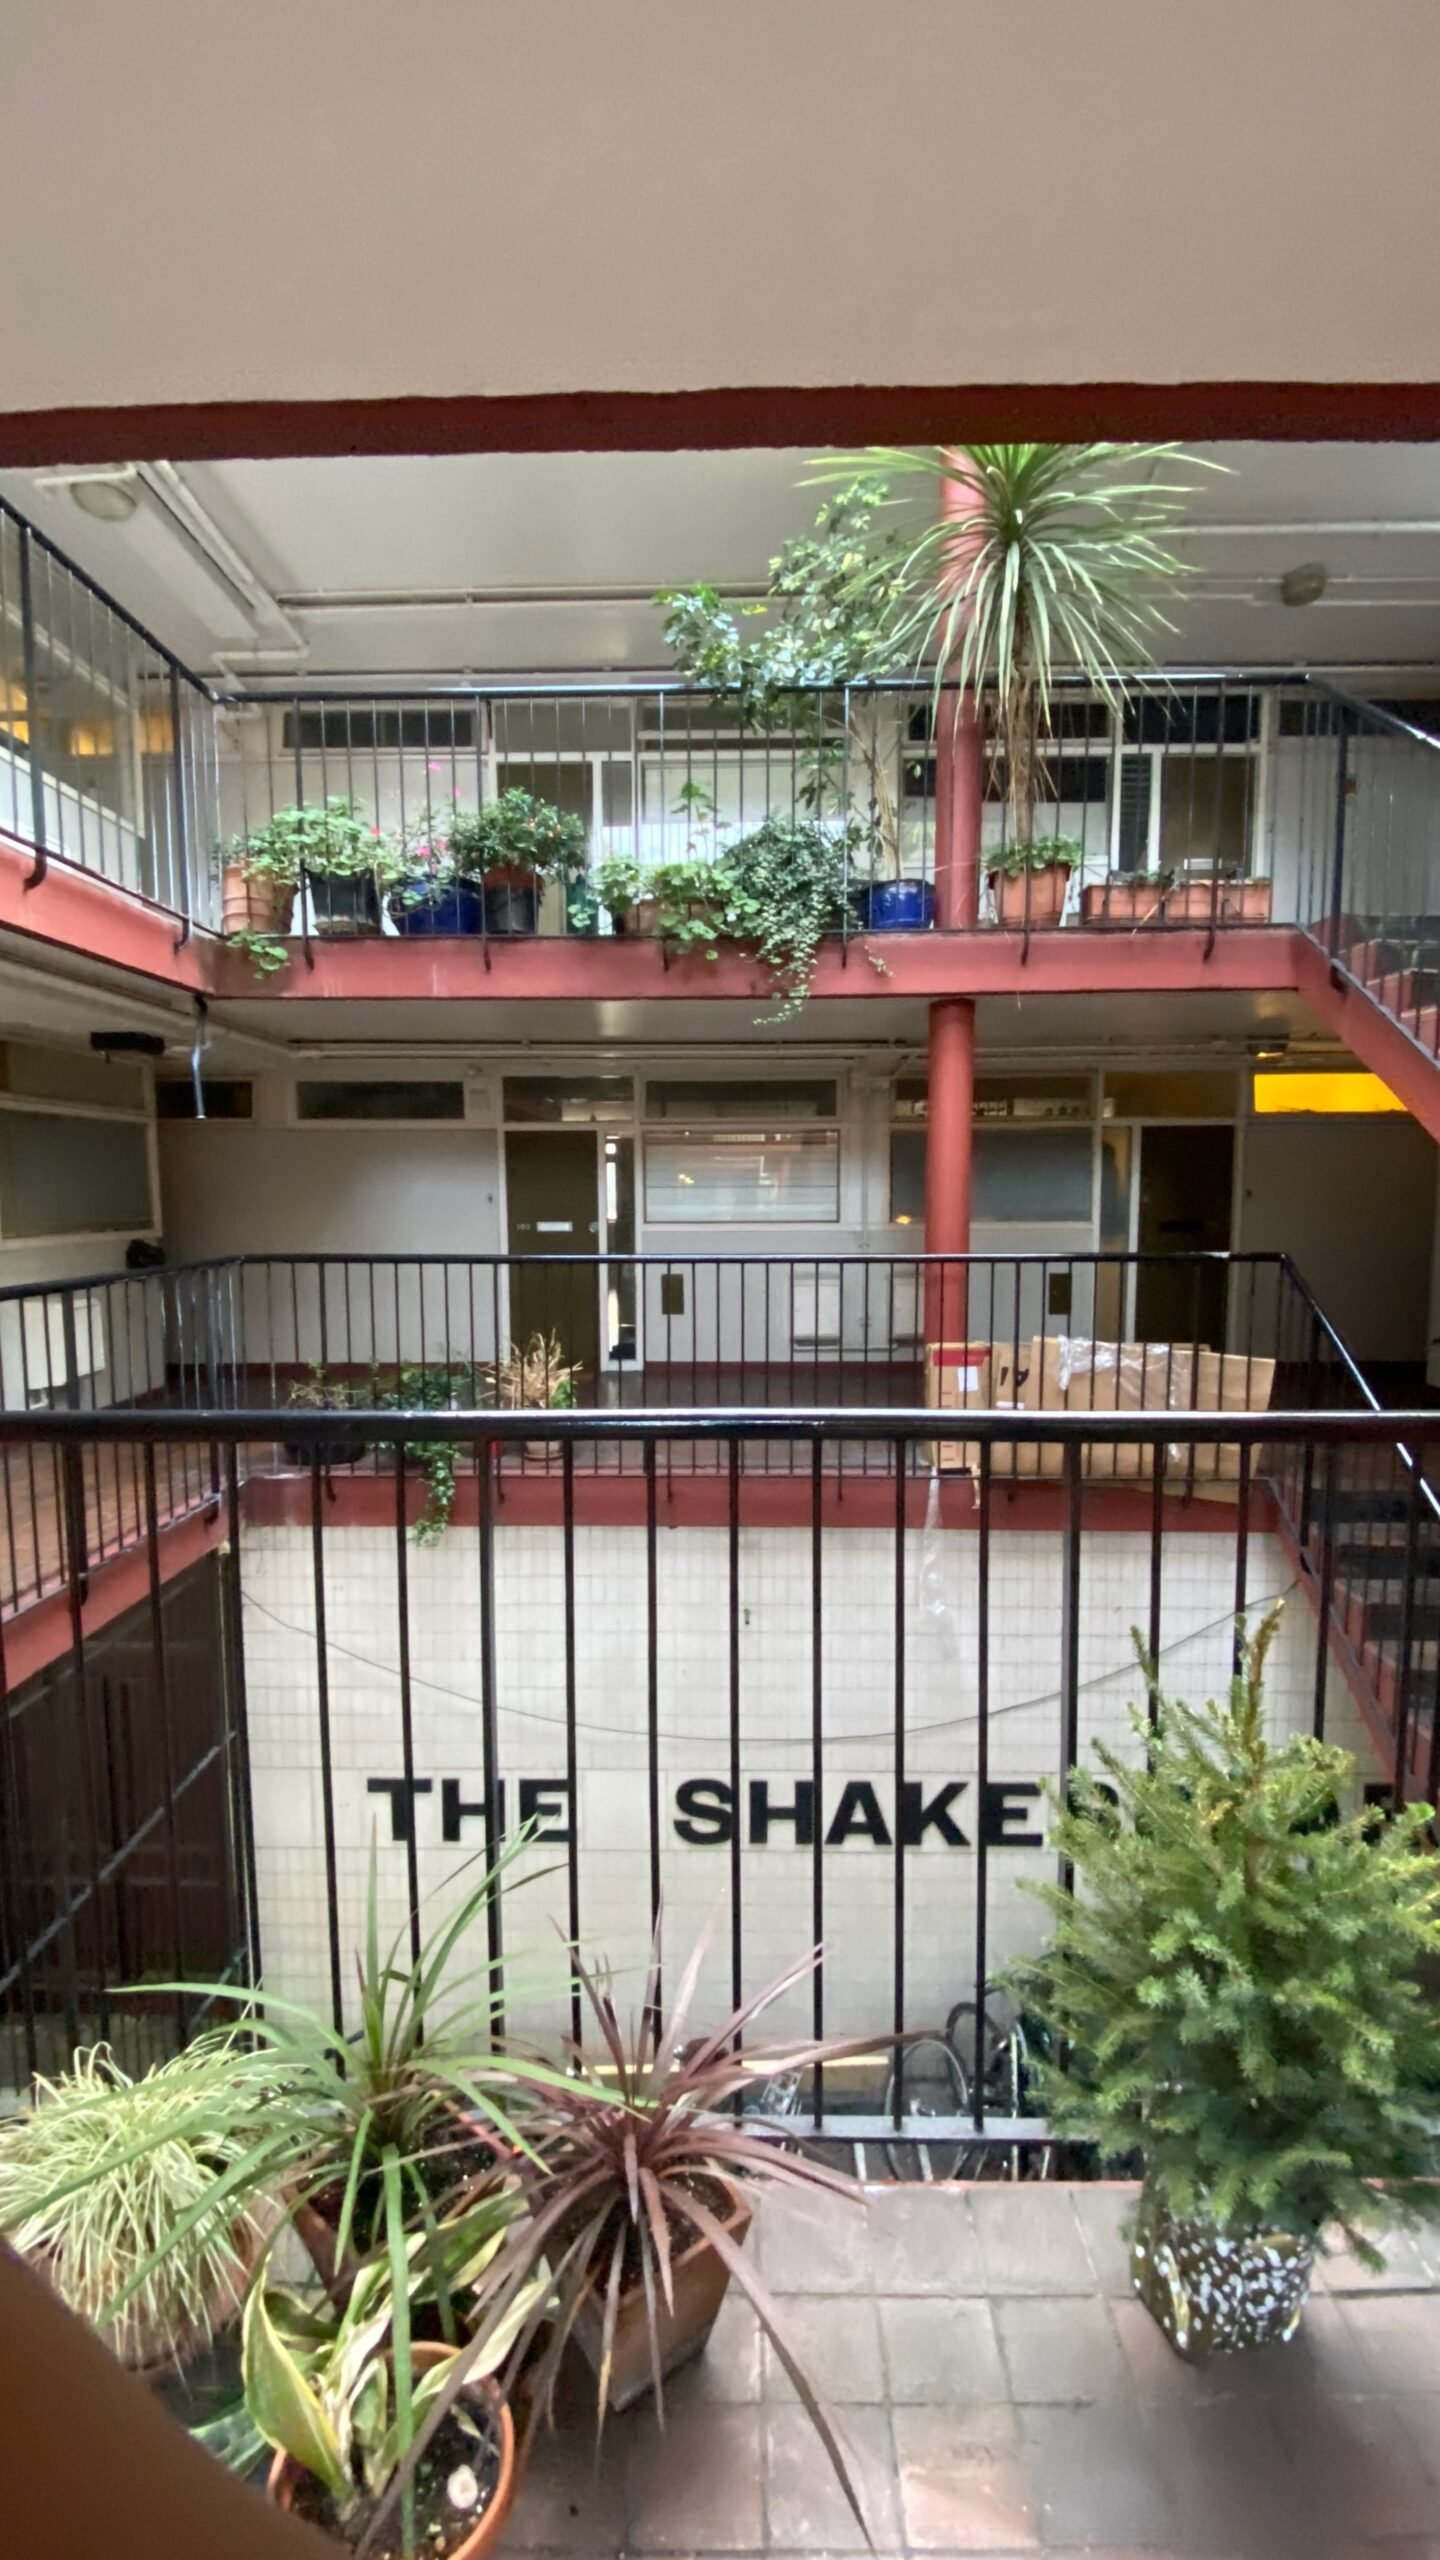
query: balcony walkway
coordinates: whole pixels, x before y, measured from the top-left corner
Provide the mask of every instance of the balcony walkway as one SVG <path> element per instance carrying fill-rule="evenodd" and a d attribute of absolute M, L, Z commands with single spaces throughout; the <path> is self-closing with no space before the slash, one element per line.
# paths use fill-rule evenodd
<path fill-rule="evenodd" d="M 1121 2228 L 1137 2190 L 1118 2186 L 870 2187 L 863 2210 L 830 2198 L 766 2204 L 756 2224 L 761 2269 L 789 2333 L 824 2383 L 852 2449 L 877 2553 L 1018 2555 L 1038 2550 L 1248 2560 L 1440 2559 L 1440 2235 L 1395 2242 L 1388 2274 L 1376 2279 L 1343 2254 L 1327 2261 L 1292 2345 L 1192 2368 L 1180 2363 L 1130 2292 Z M 865 2548 L 811 2429 L 733 2288 L 705 2357 L 672 2384 L 664 2433 L 648 2409 L 612 2421 L 596 2461 L 582 2403 L 567 2410 L 563 2433 L 541 2439 L 505 2539 L 513 2551 L 598 2555 L 858 2552 Z"/>

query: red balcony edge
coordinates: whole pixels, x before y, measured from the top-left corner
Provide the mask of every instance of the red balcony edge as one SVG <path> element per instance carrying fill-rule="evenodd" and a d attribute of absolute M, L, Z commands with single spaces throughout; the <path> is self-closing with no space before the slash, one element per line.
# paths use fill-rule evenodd
<path fill-rule="evenodd" d="M 63 1586 L 32 1602 L 22 1601 L 13 1615 L 5 1615 L 3 1626 L 4 1687 L 10 1692 L 71 1651 L 73 1636 L 69 1592 Z M 81 1633 L 87 1640 L 144 1599 L 149 1588 L 149 1562 L 144 1543 L 136 1543 L 92 1567 L 81 1613 Z M 162 1582 L 170 1582 L 223 1542 L 223 1509 L 216 1503 L 159 1529 L 159 1557 Z"/>
<path fill-rule="evenodd" d="M 0 837 L 0 926 L 34 941 L 101 961 L 151 981 L 160 981 L 195 994 L 208 991 L 217 946 L 208 938 L 182 942 L 183 918 L 53 854 L 38 880 L 34 851 Z"/>
<path fill-rule="evenodd" d="M 1440 1059 L 1432 1059 L 1367 991 L 1333 967 L 1326 952 L 1306 935 L 1296 933 L 1296 989 L 1315 1016 L 1342 1041 L 1361 1062 L 1384 1081 L 1432 1138 L 1440 1142 Z"/>
<path fill-rule="evenodd" d="M 820 956 L 812 991 L 816 1000 L 1136 991 L 1162 993 L 1289 990 L 1296 986 L 1298 932 L 1288 927 L 1224 927 L 1211 936 L 1201 927 L 1127 931 L 1067 928 L 1024 935 L 992 929 L 857 937 L 846 949 L 830 946 Z M 211 946 L 211 985 L 216 996 L 279 1004 L 295 999 L 554 1001 L 658 1001 L 737 1000 L 763 1007 L 773 992 L 764 972 L 743 957 L 669 962 L 656 941 L 537 936 L 488 942 L 378 939 L 315 942 L 310 967 L 299 950 L 287 969 L 258 981 L 241 955 Z"/>

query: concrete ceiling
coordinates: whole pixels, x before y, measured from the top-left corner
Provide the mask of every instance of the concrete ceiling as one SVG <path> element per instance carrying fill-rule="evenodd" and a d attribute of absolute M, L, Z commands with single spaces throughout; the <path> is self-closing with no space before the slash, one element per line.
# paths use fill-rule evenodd
<path fill-rule="evenodd" d="M 71 484 L 49 472 L 0 474 L 5 493 L 194 667 L 220 681 L 453 680 L 504 674 L 655 670 L 666 664 L 654 589 L 703 578 L 740 595 L 762 587 L 769 558 L 789 535 L 808 529 L 817 504 L 804 448 L 701 452 L 418 455 L 151 465 L 135 483 L 140 503 L 123 525 L 100 524 L 76 505 Z M 1177 543 L 1195 572 L 1169 653 L 1176 664 L 1317 665 L 1363 669 L 1440 667 L 1440 444 L 1243 444 L 1198 448 L 1225 470 L 1199 472 Z M 1294 610 L 1279 600 L 1284 571 L 1318 561 L 1330 581 L 1321 603 Z"/>
<path fill-rule="evenodd" d="M 125 405 L 638 396 L 717 387 L 1431 384 L 1440 312 L 1434 124 L 1440 26 L 1433 0 L 1310 0 L 1305 11 L 1227 0 L 1198 9 L 1138 0 L 1019 6 L 1012 0 L 735 0 L 709 11 L 652 0 L 431 0 L 402 19 L 388 0 L 253 0 L 220 14 L 185 0 L 52 0 L 7 12 L 5 150 L 0 156 L 0 334 L 9 414 Z M 257 450 L 253 444 L 185 442 L 175 452 Z"/>

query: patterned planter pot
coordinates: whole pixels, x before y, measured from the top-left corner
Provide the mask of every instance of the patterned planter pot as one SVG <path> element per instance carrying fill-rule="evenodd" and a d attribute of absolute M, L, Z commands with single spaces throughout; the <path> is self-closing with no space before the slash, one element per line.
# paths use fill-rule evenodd
<path fill-rule="evenodd" d="M 1213 2353 L 1235 2352 L 1289 2340 L 1297 2330 L 1309 2292 L 1314 2260 L 1313 2244 L 1292 2233 L 1272 2229 L 1232 2235 L 1200 2217 L 1175 2217 L 1148 2190 L 1142 2197 L 1131 2253 L 1132 2286 L 1177 2353 L 1186 2360 L 1201 2361 Z"/>

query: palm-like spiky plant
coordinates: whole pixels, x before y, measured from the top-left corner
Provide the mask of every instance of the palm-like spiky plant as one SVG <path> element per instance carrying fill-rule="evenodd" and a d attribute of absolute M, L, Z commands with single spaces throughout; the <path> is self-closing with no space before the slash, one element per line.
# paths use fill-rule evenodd
<path fill-rule="evenodd" d="M 708 2033 L 686 2032 L 709 1940 L 706 1933 L 686 1966 L 669 2018 L 661 2023 L 658 1937 L 638 2017 L 622 2023 L 607 1981 L 575 1961 L 607 2058 L 604 2079 L 582 2073 L 560 2084 L 548 2073 L 526 2118 L 530 2155 L 514 2165 L 530 2211 L 514 2224 L 477 2285 L 473 2315 L 478 2335 L 509 2328 L 514 2304 L 545 2268 L 551 2281 L 517 2336 L 515 2366 L 523 2363 L 545 2321 L 549 2324 L 532 2376 L 534 2419 L 548 2407 L 566 2345 L 587 2311 L 598 2334 L 597 2421 L 607 2414 L 622 2298 L 642 2305 L 653 2386 L 663 2415 L 663 2332 L 675 2305 L 675 2262 L 698 2241 L 707 2241 L 748 2298 L 817 2431 L 862 2531 L 865 2522 L 841 2444 L 819 2388 L 783 2333 L 776 2306 L 730 2224 L 748 2183 L 822 2190 L 855 2202 L 863 2195 L 854 2181 L 780 2145 L 732 2111 L 742 2091 L 780 2072 L 802 2071 L 869 2048 L 853 2040 L 741 2049 L 746 2028 L 815 1969 L 821 1950 L 804 1957 Z M 432 2431 L 466 2376 L 470 2355 L 461 2350 L 429 2422 Z M 413 2468 L 427 2441 L 423 2430 L 409 2459 Z"/>
<path fill-rule="evenodd" d="M 1056 672 L 1068 666 L 1114 708 L 1124 699 L 1124 672 L 1152 662 L 1158 636 L 1173 630 L 1161 600 L 1187 573 L 1160 538 L 1179 516 L 1192 485 L 1174 470 L 1197 461 L 1175 444 L 975 444 L 925 450 L 874 448 L 863 458 L 867 469 L 889 481 L 921 478 L 939 486 L 940 516 L 914 536 L 899 572 L 888 544 L 856 572 L 859 584 L 876 583 L 889 601 L 885 636 L 916 664 L 934 658 L 937 684 L 946 677 L 993 704 L 1015 842 L 1030 842 L 1043 767 L 1036 740 L 1047 729 Z M 854 455 L 817 462 L 817 477 L 852 479 Z"/>

